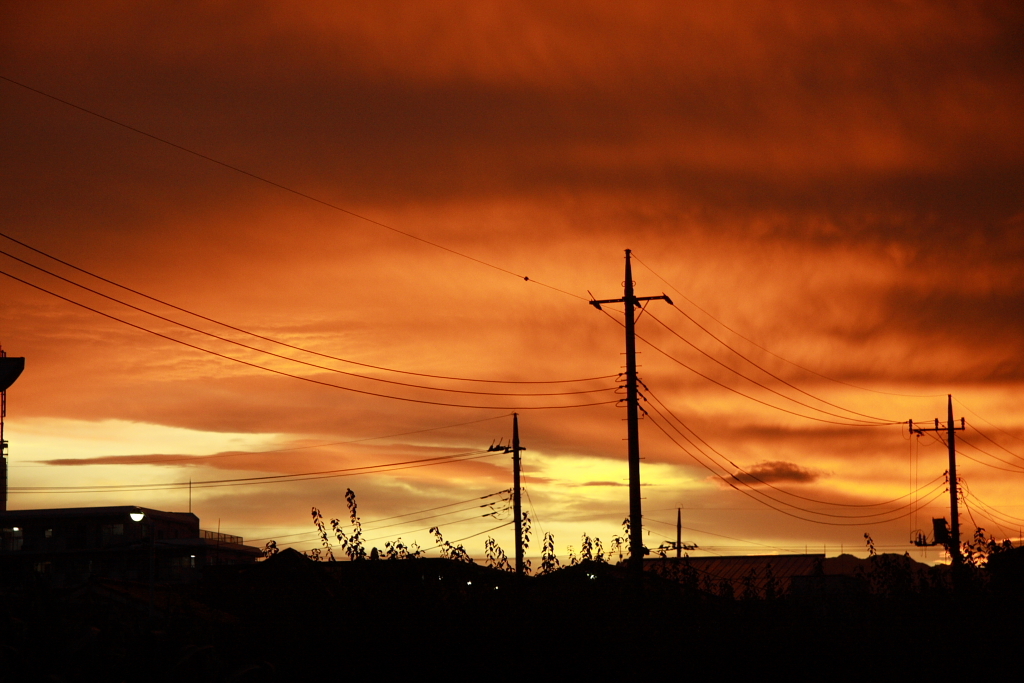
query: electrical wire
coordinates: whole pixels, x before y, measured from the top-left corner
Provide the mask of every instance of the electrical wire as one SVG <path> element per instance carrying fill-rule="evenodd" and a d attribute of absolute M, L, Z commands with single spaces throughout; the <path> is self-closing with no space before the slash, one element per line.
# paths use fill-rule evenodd
<path fill-rule="evenodd" d="M 456 381 L 507 384 L 553 384 L 578 383 L 613 378 L 615 375 L 562 380 L 540 380 L 532 381 L 467 378 L 421 373 L 368 364 L 315 351 L 252 332 L 247 330 L 203 315 L 149 295 L 96 274 L 52 255 L 5 234 L 0 231 L 0 236 L 54 261 L 94 278 L 152 301 L 203 320 L 255 338 L 305 353 L 362 367 L 407 375 Z M 131 307 L 135 307 L 64 278 L 38 266 L 5 252 L 0 252 L 29 266 L 99 295 Z M 148 314 L 156 315 L 147 311 L 142 311 Z"/>
<path fill-rule="evenodd" d="M 756 398 L 718 381 L 696 370 L 663 350 L 637 333 L 636 337 L 669 359 L 702 378 L 731 392 L 770 408 L 802 418 L 824 423 L 855 427 L 869 427 L 888 426 L 894 424 L 901 424 L 898 422 L 888 422 L 866 423 L 862 421 L 858 422 L 841 422 L 819 418 L 792 411 Z"/>
<path fill-rule="evenodd" d="M 644 342 L 662 355 L 702 378 L 733 393 L 770 408 L 802 418 L 824 423 L 855 427 L 866 427 L 887 426 L 891 424 L 902 424 L 897 422 L 889 423 L 840 422 L 802 414 L 756 398 L 718 381 L 700 372 L 681 361 L 638 334 L 635 334 L 636 338 Z M 601 312 L 621 326 L 624 324 L 602 308 Z"/>
<path fill-rule="evenodd" d="M 468 404 L 461 404 L 404 397 L 357 389 L 294 374 L 271 368 L 230 356 L 178 339 L 130 322 L 99 310 L 56 293 L 0 270 L 1 274 L 26 285 L 72 304 L 128 326 L 164 339 L 217 357 L 271 373 L 318 385 L 370 396 L 421 404 L 451 407 L 496 410 L 533 410 L 560 409 L 612 404 L 618 401 L 606 401 L 581 404 L 538 406 L 487 406 Z"/>
<path fill-rule="evenodd" d="M 1015 468 L 1022 473 L 1024 473 L 1024 468 L 1017 464 L 1003 459 L 990 453 L 987 451 L 977 446 L 969 441 L 961 435 L 957 440 L 958 441 L 967 445 L 985 455 L 1004 464 Z"/>
<path fill-rule="evenodd" d="M 445 526 L 449 526 L 460 523 L 477 520 L 488 517 L 492 517 L 492 514 L 481 514 L 443 523 Z M 417 529 L 402 531 L 399 536 L 400 539 L 401 534 L 407 534 L 418 533 L 422 531 L 428 531 L 440 525 L 435 524 L 430 526 Z M 381 536 L 374 538 L 365 540 L 364 543 L 369 543 L 384 540 L 394 535 L 393 533 L 387 537 Z M 513 522 L 511 521 L 502 524 L 503 527 Z M 433 548 L 428 548 L 422 551 L 431 550 L 440 546 L 436 546 Z M 456 543 L 463 539 L 458 539 L 450 543 Z M 486 531 L 480 533 L 487 533 Z"/>
<path fill-rule="evenodd" d="M 449 507 L 453 507 L 499 495 L 510 492 L 508 489 L 456 502 L 393 516 L 368 521 L 363 524 L 370 525 L 382 521 L 388 521 L 403 517 L 421 514 L 425 512 L 430 512 Z M 301 532 L 294 534 L 289 534 L 256 538 L 249 541 L 253 542 L 271 540 L 275 540 L 281 538 L 288 538 L 296 536 L 306 536 L 313 532 Z"/>
<path fill-rule="evenodd" d="M 968 488 L 967 491 L 974 501 L 985 510 L 1011 520 L 1018 524 L 1024 523 L 1024 518 L 1014 516 L 1004 512 L 987 503 L 981 499 Z"/>
<path fill-rule="evenodd" d="M 915 398 L 929 398 L 941 396 L 943 394 L 927 395 L 906 394 L 876 390 L 863 387 L 830 377 L 805 367 L 775 353 L 738 332 L 715 317 L 690 299 L 671 283 L 656 272 L 633 252 L 632 257 L 649 271 L 673 290 L 683 299 L 692 305 L 727 330 L 756 347 L 777 358 L 806 372 L 835 383 L 840 384 L 864 391 L 885 395 Z"/>
<path fill-rule="evenodd" d="M 686 454 L 729 486 L 759 503 L 777 512 L 803 521 L 830 526 L 849 526 L 874 525 L 886 523 L 900 519 L 912 513 L 907 512 L 888 519 L 869 521 L 847 522 L 838 522 L 808 518 L 777 507 L 759 498 L 749 491 L 737 487 L 729 478 L 725 477 L 691 453 L 670 435 L 657 420 L 652 419 L 651 421 L 663 434 Z M 813 514 L 828 514 L 801 508 L 792 504 L 784 503 L 768 496 L 762 492 L 757 492 L 773 501 Z M 929 502 L 929 503 L 943 493 L 939 492 Z M 836 515 L 828 515 L 826 516 L 840 517 Z M 752 492 L 757 490 L 750 487 Z"/>
<path fill-rule="evenodd" d="M 450 515 L 495 505 L 498 501 L 491 503 L 487 503 L 451 511 L 438 513 L 413 519 L 396 522 L 380 526 L 363 526 L 363 531 L 374 532 L 387 528 L 391 528 L 395 526 L 400 526 L 429 519 Z M 488 516 L 494 512 L 499 512 L 492 509 L 492 513 L 487 513 L 482 516 Z"/>
<path fill-rule="evenodd" d="M 482 535 L 486 533 L 490 533 L 504 527 L 514 523 L 514 519 L 487 530 L 483 531 L 458 539 L 452 541 L 448 541 L 444 544 L 440 544 L 431 548 L 421 549 L 421 552 L 427 552 L 445 546 L 460 542 Z"/>
<path fill-rule="evenodd" d="M 889 515 L 899 510 L 912 507 L 913 502 L 888 510 L 876 513 L 843 515 L 819 511 L 803 507 L 774 497 L 744 481 L 735 475 L 724 476 L 720 474 L 714 469 L 707 466 L 703 461 L 699 459 L 684 448 L 683 451 L 696 460 L 707 469 L 731 486 L 744 493 L 748 492 L 733 486 L 732 481 L 739 483 L 761 496 L 776 503 L 807 513 L 834 518 L 847 519 L 865 519 L 882 516 Z M 655 406 L 651 406 L 655 413 L 669 424 L 669 426 L 681 436 L 688 441 L 704 455 L 710 461 L 725 469 L 712 458 L 702 451 L 684 434 L 677 429 Z M 829 505 L 835 504 L 822 501 L 817 501 Z M 656 421 L 652 420 L 660 429 L 662 428 Z M 764 504 L 762 500 L 752 496 L 756 500 Z M 680 444 L 673 439 L 674 442 L 682 448 Z M 894 519 L 901 518 L 906 515 L 902 515 Z M 901 499 L 908 496 L 905 495 L 900 497 Z M 784 491 L 779 491 L 783 493 L 789 493 Z M 788 494 L 797 497 L 795 494 Z"/>
<path fill-rule="evenodd" d="M 756 545 L 771 549 L 787 552 L 791 549 L 783 548 L 762 543 L 709 532 L 684 525 L 683 524 L 682 529 L 694 532 L 749 544 Z M 654 519 L 649 519 L 645 517 L 644 521 L 651 521 L 667 525 L 674 528 L 677 524 Z"/>
<path fill-rule="evenodd" d="M 791 388 L 809 397 L 835 408 L 863 417 L 868 418 L 872 421 L 888 422 L 892 421 L 855 411 L 825 400 L 794 385 L 764 368 L 734 349 L 698 323 L 672 303 L 672 306 L 710 336 L 736 355 L 764 373 Z M 649 316 L 678 338 L 717 364 L 756 385 L 802 406 L 816 410 L 828 415 L 845 419 L 855 419 L 842 415 L 838 415 L 798 401 L 758 382 L 722 362 L 706 352 L 699 348 L 653 314 L 649 312 Z"/>
<path fill-rule="evenodd" d="M 842 507 L 860 508 L 871 507 L 879 507 L 893 504 L 932 485 L 945 475 L 940 475 L 912 492 L 887 501 L 860 504 L 844 503 L 839 503 L 812 498 L 793 493 L 780 488 L 744 469 L 712 446 L 684 422 L 672 411 L 667 407 L 653 391 L 646 388 L 652 399 L 660 406 L 679 424 L 710 450 L 724 460 L 742 474 L 758 482 L 783 494 L 787 495 L 814 503 Z M 703 453 L 699 446 L 673 427 L 676 432 Z M 671 426 L 672 422 L 662 416 Z"/>
<path fill-rule="evenodd" d="M 506 489 L 488 494 L 486 495 L 457 502 L 416 511 L 368 521 L 366 524 L 374 524 L 383 521 L 388 521 L 399 518 L 423 513 L 424 512 L 430 512 L 447 507 L 451 507 L 481 500 L 498 495 L 510 493 L 512 489 Z"/>
<path fill-rule="evenodd" d="M 1014 435 L 1000 428 L 974 411 L 959 399 L 953 396 L 953 400 L 957 402 L 962 407 L 967 410 L 990 426 L 1013 439 L 1024 442 L 1024 439 Z M 976 429 L 978 428 L 971 425 Z"/>
<path fill-rule="evenodd" d="M 203 462 L 214 459 L 250 455 L 260 455 L 282 453 L 320 448 L 394 438 L 410 435 L 436 431 L 503 418 L 509 415 L 501 415 L 456 424 L 388 435 L 312 445 L 262 451 L 244 451 L 193 456 L 160 460 L 131 460 L 123 461 L 95 462 L 93 457 L 87 463 L 91 465 L 104 465 L 108 464 L 125 465 L 150 465 L 180 462 Z M 75 459 L 50 459 L 52 460 L 30 461 L 44 464 L 35 466 L 67 466 L 76 465 L 82 461 Z M 141 456 L 96 456 L 100 458 L 137 458 Z"/>
<path fill-rule="evenodd" d="M 366 222 L 487 267 L 517 278 L 587 302 L 586 298 L 467 254 L 381 222 L 259 175 L 127 124 L 5 76 L 0 75 L 0 79 L 80 111 L 204 160 L 271 186 Z"/>
<path fill-rule="evenodd" d="M 312 368 L 356 378 L 399 386 L 419 389 L 463 394 L 510 397 L 559 396 L 594 393 L 606 391 L 614 391 L 614 387 L 563 392 L 545 392 L 523 393 L 495 392 L 478 391 L 428 386 L 403 382 L 354 373 L 294 358 L 262 349 L 203 330 L 149 311 L 93 289 L 23 260 L 0 249 L 1 254 L 20 262 L 55 278 L 126 307 L 166 322 L 220 341 L 238 346 L 245 349 Z"/>
<path fill-rule="evenodd" d="M 980 430 L 973 423 L 971 426 L 973 430 L 977 432 L 981 436 L 996 446 L 1012 456 L 1019 460 L 1024 461 L 1024 457 L 1021 456 L 1006 448 L 997 442 Z"/>
<path fill-rule="evenodd" d="M 385 472 L 427 466 L 445 464 L 490 457 L 497 453 L 485 451 L 471 451 L 467 452 L 429 458 L 383 464 L 314 472 L 214 480 L 140 484 L 123 484 L 72 486 L 22 487 L 9 487 L 9 491 L 15 493 L 52 493 L 142 491 L 214 488 L 228 486 L 274 483 L 287 483 L 360 474 Z"/>
<path fill-rule="evenodd" d="M 976 531 L 983 531 L 985 528 L 978 525 L 974 517 L 974 512 L 969 504 L 966 495 L 962 500 L 964 506 L 967 510 L 972 523 L 975 527 Z M 1009 538 L 1009 534 L 1007 534 L 1005 530 L 995 519 L 985 516 L 981 510 L 978 511 L 978 516 L 993 522 L 1003 537 Z"/>
<path fill-rule="evenodd" d="M 461 542 L 496 530 L 512 524 L 515 520 L 510 520 L 493 528 L 466 536 L 462 538 L 449 541 L 429 548 L 417 549 L 422 553 L 428 552 L 449 545 Z M 480 516 L 475 516 L 447 524 L 452 524 L 475 520 L 480 518 Z M 367 543 L 384 540 L 384 536 L 373 539 L 366 539 L 363 543 Z M 427 530 L 434 527 L 414 530 L 404 533 L 416 533 L 420 531 Z"/>

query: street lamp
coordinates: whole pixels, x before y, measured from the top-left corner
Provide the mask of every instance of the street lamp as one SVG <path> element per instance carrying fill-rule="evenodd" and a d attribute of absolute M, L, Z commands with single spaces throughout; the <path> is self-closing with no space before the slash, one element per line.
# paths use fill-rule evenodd
<path fill-rule="evenodd" d="M 149 530 L 151 542 L 150 547 L 149 578 L 149 616 L 151 620 L 153 616 L 153 612 L 155 569 L 155 546 L 156 534 L 154 520 L 150 517 L 149 526 Z M 130 520 L 140 524 L 145 518 L 145 514 L 143 510 L 139 508 L 135 508 L 135 510 L 129 513 Z"/>

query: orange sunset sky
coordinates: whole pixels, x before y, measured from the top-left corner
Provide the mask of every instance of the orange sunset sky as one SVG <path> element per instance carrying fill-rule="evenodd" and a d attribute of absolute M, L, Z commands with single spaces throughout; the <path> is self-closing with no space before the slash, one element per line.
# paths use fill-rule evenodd
<path fill-rule="evenodd" d="M 482 560 L 486 530 L 512 552 L 510 514 L 482 518 L 477 498 L 511 487 L 510 456 L 474 457 L 511 433 L 511 409 L 519 408 L 534 558 L 543 532 L 553 532 L 561 560 L 585 532 L 610 544 L 628 510 L 624 409 L 613 402 L 624 349 L 621 311 L 597 312 L 586 300 L 621 297 L 625 248 L 633 249 L 637 295 L 670 295 L 676 306 L 653 301 L 636 325 L 646 416 L 640 425 L 647 546 L 673 538 L 677 506 L 696 554 L 863 551 L 866 531 L 881 548 L 934 563 L 941 553 L 913 548 L 908 539 L 948 511 L 945 446 L 933 436 L 909 437 L 905 421 L 945 420 L 947 393 L 968 425 L 959 442 L 963 529 L 1019 539 L 1024 477 L 1024 7 L 1015 2 L 417 3 L 251 2 L 4 3 L 0 10 L 0 272 L 0 308 L 0 342 L 10 355 L 27 357 L 26 371 L 8 393 L 11 509 L 112 505 L 188 510 L 188 480 L 201 526 L 304 550 L 318 546 L 309 508 L 344 517 L 346 487 L 355 489 L 370 546 L 399 538 L 432 547 L 431 524 Z M 339 470 L 471 453 L 468 460 L 349 476 L 210 486 L 204 482 Z"/>

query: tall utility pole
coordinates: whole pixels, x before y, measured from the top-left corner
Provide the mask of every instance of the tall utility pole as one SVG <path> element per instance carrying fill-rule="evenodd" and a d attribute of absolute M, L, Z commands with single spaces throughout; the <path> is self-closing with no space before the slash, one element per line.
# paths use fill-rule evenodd
<path fill-rule="evenodd" d="M 965 430 L 965 421 L 962 416 L 959 428 L 955 424 L 953 414 L 952 397 L 948 394 L 948 411 L 946 425 L 941 426 L 937 417 L 934 422 L 934 427 L 927 428 L 915 427 L 912 419 L 908 423 L 910 432 L 921 435 L 925 432 L 937 432 L 945 430 L 947 434 L 947 442 L 949 463 L 948 467 L 950 488 L 950 551 L 952 566 L 956 568 L 962 565 L 962 558 L 960 544 L 960 536 L 958 506 L 958 485 L 956 469 L 955 431 Z"/>
<path fill-rule="evenodd" d="M 4 350 L 0 347 L 0 486 L 2 486 L 2 501 L 0 501 L 0 511 L 7 511 L 8 479 L 8 454 L 7 449 L 8 445 L 4 433 L 4 419 L 6 415 L 6 391 L 17 379 L 25 368 L 25 358 L 9 358 Z"/>
<path fill-rule="evenodd" d="M 522 516 L 520 470 L 520 451 L 523 450 L 520 445 L 518 419 L 518 414 L 513 412 L 513 436 L 512 449 L 514 486 L 513 490 L 514 528 L 516 541 L 515 556 L 515 571 L 517 576 L 522 576 L 524 572 L 524 553 L 522 527 Z"/>
<path fill-rule="evenodd" d="M 513 412 L 513 437 L 511 446 L 491 445 L 487 450 L 512 453 L 513 467 L 513 499 L 515 546 L 515 572 L 518 577 L 524 575 L 525 567 L 524 549 L 522 527 L 523 521 L 521 499 L 521 463 L 520 452 L 526 450 L 520 445 L 518 419 L 518 414 Z"/>
<path fill-rule="evenodd" d="M 625 267 L 624 294 L 622 298 L 605 300 L 591 300 L 590 304 L 601 311 L 601 304 L 623 303 L 625 307 L 627 418 L 630 516 L 630 558 L 629 567 L 631 575 L 638 580 L 642 576 L 644 550 L 642 534 L 642 523 L 640 477 L 639 416 L 635 343 L 635 308 L 641 308 L 640 302 L 661 299 L 672 305 L 671 299 L 665 295 L 645 297 L 635 297 L 631 268 L 631 250 L 625 249 Z"/>

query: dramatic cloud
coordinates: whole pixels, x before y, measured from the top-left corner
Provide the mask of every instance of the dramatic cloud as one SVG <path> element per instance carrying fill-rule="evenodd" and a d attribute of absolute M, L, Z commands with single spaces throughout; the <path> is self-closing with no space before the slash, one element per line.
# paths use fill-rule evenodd
<path fill-rule="evenodd" d="M 585 532 L 609 539 L 627 512 L 624 413 L 614 388 L 623 365 L 623 328 L 585 302 L 622 296 L 623 249 L 632 248 L 639 295 L 669 294 L 679 310 L 653 301 L 637 326 L 646 415 L 640 424 L 648 531 L 672 533 L 676 508 L 712 551 L 724 536 L 778 548 L 858 545 L 868 524 L 876 541 L 903 550 L 918 519 L 945 513 L 926 485 L 945 470 L 941 443 L 908 435 L 902 421 L 945 419 L 947 394 L 968 421 L 962 472 L 997 520 L 1022 516 L 1011 478 L 1020 470 L 1024 260 L 1024 10 L 1014 2 L 952 5 L 914 2 L 646 3 L 388 3 L 359 7 L 312 1 L 298 7 L 230 1 L 192 5 L 107 1 L 77 5 L 8 4 L 0 12 L 0 75 L 247 172 L 242 173 L 0 79 L 2 233 L 136 292 L 125 290 L 0 236 L 0 281 L 0 343 L 28 366 L 7 397 L 13 508 L 127 503 L 181 509 L 190 502 L 181 491 L 115 492 L 109 486 L 323 471 L 480 450 L 510 436 L 512 411 L 519 412 L 532 519 L 565 545 Z M 308 539 L 310 506 L 341 516 L 346 485 L 356 489 L 367 519 L 412 513 L 511 487 L 511 458 L 503 456 L 338 479 L 193 491 L 196 512 L 243 536 Z M 830 505 L 769 508 L 716 483 L 738 474 L 735 463 L 758 463 L 752 474 Z M 819 513 L 896 500 L 879 516 L 837 521 Z M 468 537 L 500 522 L 459 521 Z M 408 539 L 423 523 L 391 528 Z M 69 494 L 56 486 L 94 487 Z"/>
<path fill-rule="evenodd" d="M 800 467 L 792 463 L 779 461 L 765 461 L 757 464 L 733 475 L 733 479 L 742 483 L 754 486 L 784 482 L 791 483 L 810 483 L 819 478 L 821 474 Z"/>

